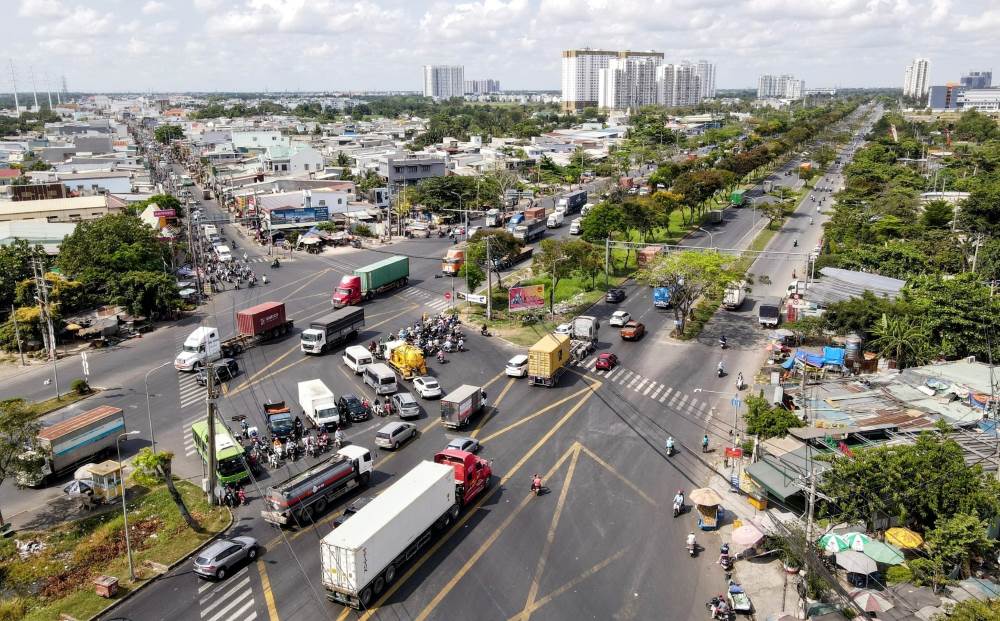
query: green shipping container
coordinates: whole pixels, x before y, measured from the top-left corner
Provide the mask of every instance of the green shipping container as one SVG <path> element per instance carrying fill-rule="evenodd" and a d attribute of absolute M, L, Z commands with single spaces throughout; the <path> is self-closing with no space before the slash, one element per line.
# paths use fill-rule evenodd
<path fill-rule="evenodd" d="M 365 294 L 369 291 L 377 291 L 386 286 L 409 277 L 409 264 L 408 257 L 402 256 L 394 256 L 355 270 L 354 274 L 360 278 L 362 293 Z"/>

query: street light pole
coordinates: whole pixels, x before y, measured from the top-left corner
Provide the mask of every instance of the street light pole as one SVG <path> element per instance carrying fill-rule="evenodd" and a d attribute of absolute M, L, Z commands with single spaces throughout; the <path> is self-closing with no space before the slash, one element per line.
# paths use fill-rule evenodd
<path fill-rule="evenodd" d="M 714 247 L 714 235 L 712 232 L 705 229 L 701 227 L 697 227 L 697 229 L 704 232 L 708 234 L 710 238 L 710 245 L 713 249 Z"/>
<path fill-rule="evenodd" d="M 122 438 L 140 433 L 134 430 L 119 435 L 116 440 L 116 445 L 119 469 L 119 474 L 122 480 L 122 495 L 122 504 L 125 538 L 130 578 L 133 583 L 136 579 L 128 529 L 128 524 L 126 502 L 126 489 L 120 449 L 120 443 Z"/>
<path fill-rule="evenodd" d="M 149 423 L 151 448 L 154 455 L 156 452 L 156 448 L 154 430 L 151 413 L 150 397 L 148 383 L 148 378 L 151 373 L 171 363 L 169 360 L 147 371 L 144 377 L 144 383 L 147 408 L 147 412 Z"/>

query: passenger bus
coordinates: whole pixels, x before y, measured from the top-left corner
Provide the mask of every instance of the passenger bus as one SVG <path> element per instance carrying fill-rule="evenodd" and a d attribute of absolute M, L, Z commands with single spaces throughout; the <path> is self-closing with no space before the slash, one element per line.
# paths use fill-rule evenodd
<path fill-rule="evenodd" d="M 245 480 L 250 476 L 244 456 L 244 450 L 241 444 L 235 440 L 223 423 L 217 421 L 215 435 L 217 468 L 216 475 L 218 482 L 224 485 Z M 192 423 L 191 430 L 195 447 L 206 466 L 209 459 L 208 449 L 208 422 L 203 420 Z"/>

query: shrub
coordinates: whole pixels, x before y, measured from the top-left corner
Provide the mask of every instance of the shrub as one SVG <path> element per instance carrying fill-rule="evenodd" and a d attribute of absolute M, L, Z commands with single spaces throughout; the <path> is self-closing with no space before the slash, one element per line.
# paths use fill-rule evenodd
<path fill-rule="evenodd" d="M 77 378 L 72 381 L 71 385 L 71 389 L 79 395 L 83 395 L 87 394 L 91 392 L 91 388 L 85 378 Z"/>
<path fill-rule="evenodd" d="M 355 224 L 353 231 L 354 234 L 362 237 L 371 238 L 375 236 L 373 229 L 368 225 L 363 223 Z"/>
<path fill-rule="evenodd" d="M 27 613 L 27 601 L 21 597 L 5 598 L 0 603 L 0 621 L 16 621 L 24 618 Z"/>
<path fill-rule="evenodd" d="M 909 583 L 913 578 L 913 572 L 905 565 L 891 566 L 886 573 L 886 580 L 891 584 Z"/>

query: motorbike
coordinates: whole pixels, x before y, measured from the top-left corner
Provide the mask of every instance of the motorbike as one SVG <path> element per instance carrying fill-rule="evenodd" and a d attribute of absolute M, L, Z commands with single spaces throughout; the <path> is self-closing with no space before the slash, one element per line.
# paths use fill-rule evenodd
<path fill-rule="evenodd" d="M 793 247 L 798 247 L 798 240 L 796 239 L 794 240 L 793 241 Z"/>
<path fill-rule="evenodd" d="M 277 258 L 273 260 L 271 264 L 271 268 L 274 269 L 280 268 L 280 262 Z"/>
<path fill-rule="evenodd" d="M 725 374 L 724 368 L 720 365 L 717 369 L 717 376 L 720 378 L 724 376 Z"/>
<path fill-rule="evenodd" d="M 442 364 L 445 363 L 445 356 L 443 351 L 439 351 L 437 357 L 437 361 Z"/>
<path fill-rule="evenodd" d="M 726 349 L 727 345 L 727 341 L 724 337 L 719 339 L 719 344 L 721 349 Z"/>
<path fill-rule="evenodd" d="M 683 511 L 683 503 L 674 502 L 673 507 L 673 517 L 675 518 L 679 516 Z"/>
<path fill-rule="evenodd" d="M 697 542 L 687 542 L 686 547 L 690 557 L 694 557 L 696 556 L 698 548 Z"/>
<path fill-rule="evenodd" d="M 671 445 L 670 445 L 666 447 L 666 452 L 668 457 L 672 457 L 675 453 L 675 447 Z"/>
<path fill-rule="evenodd" d="M 730 609 L 727 601 L 721 596 L 715 596 L 706 603 L 706 608 L 712 612 L 712 619 L 720 621 L 729 621 L 735 618 L 735 613 Z"/>
<path fill-rule="evenodd" d="M 719 563 L 726 574 L 727 580 L 733 569 L 733 560 L 731 555 L 725 554 L 720 557 L 720 561 Z"/>
<path fill-rule="evenodd" d="M 480 331 L 480 335 L 488 337 L 492 336 L 491 331 L 490 333 L 486 327 L 487 326 L 483 326 Z"/>
<path fill-rule="evenodd" d="M 533 479 L 531 486 L 531 491 L 536 497 L 544 493 L 544 486 L 540 483 L 536 483 Z"/>

